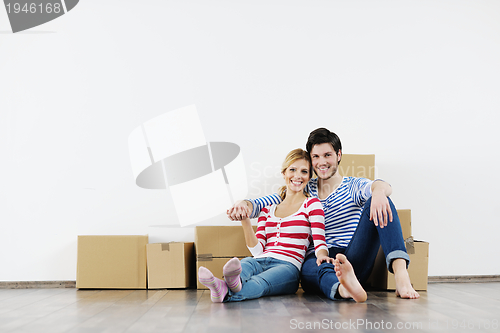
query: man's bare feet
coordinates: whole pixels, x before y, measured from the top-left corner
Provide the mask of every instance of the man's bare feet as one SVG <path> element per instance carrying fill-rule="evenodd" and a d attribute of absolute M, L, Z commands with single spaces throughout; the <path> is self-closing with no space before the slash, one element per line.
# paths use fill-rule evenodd
<path fill-rule="evenodd" d="M 392 263 L 392 267 L 394 272 L 396 287 L 396 292 L 395 290 L 396 295 L 402 298 L 407 299 L 416 299 L 421 296 L 416 292 L 412 286 L 406 267 L 406 261 L 403 259 L 395 259 Z"/>
<path fill-rule="evenodd" d="M 338 288 L 339 294 L 344 298 L 353 298 L 357 302 L 363 302 L 367 300 L 367 295 L 365 291 L 362 287 L 356 277 L 352 266 L 344 254 L 337 254 L 334 265 L 336 274 L 339 280 L 340 284 Z"/>

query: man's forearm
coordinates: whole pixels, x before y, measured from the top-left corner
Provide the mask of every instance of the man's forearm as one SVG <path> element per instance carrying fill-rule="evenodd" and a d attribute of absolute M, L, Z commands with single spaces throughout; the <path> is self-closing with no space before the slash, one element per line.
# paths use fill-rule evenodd
<path fill-rule="evenodd" d="M 253 203 L 249 200 L 244 200 L 244 201 L 247 205 L 248 208 L 250 212 L 252 212 L 254 207 L 253 208 Z"/>

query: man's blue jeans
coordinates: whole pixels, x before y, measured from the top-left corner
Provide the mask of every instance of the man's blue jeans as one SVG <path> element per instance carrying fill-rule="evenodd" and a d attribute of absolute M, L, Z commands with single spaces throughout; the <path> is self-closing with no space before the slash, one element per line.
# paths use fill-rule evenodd
<path fill-rule="evenodd" d="M 393 274 L 392 265 L 392 260 L 400 258 L 405 259 L 408 267 L 409 261 L 409 257 L 407 253 L 402 235 L 401 224 L 395 206 L 389 198 L 389 202 L 393 217 L 393 221 L 388 223 L 384 228 L 376 227 L 370 219 L 370 213 L 371 197 L 365 204 L 356 230 L 347 248 L 329 248 L 329 256 L 334 259 L 337 253 L 344 253 L 353 267 L 357 278 L 362 283 L 366 282 L 373 268 L 374 263 L 380 244 L 386 257 L 386 263 L 389 271 Z M 319 293 L 321 292 L 330 299 L 334 299 L 338 288 L 339 282 L 334 270 L 334 265 L 327 263 L 322 263 L 319 267 L 316 263 L 316 255 L 313 253 L 306 257 L 301 273 L 301 285 L 305 292 Z"/>
<path fill-rule="evenodd" d="M 230 290 L 228 296 L 223 302 L 232 302 L 258 298 L 264 296 L 268 296 L 286 294 L 293 294 L 298 290 L 300 273 L 298 268 L 291 263 L 281 260 L 268 257 L 264 258 L 258 258 L 248 257 L 241 260 L 242 271 L 241 275 L 242 287 L 241 291 L 233 294 Z"/>

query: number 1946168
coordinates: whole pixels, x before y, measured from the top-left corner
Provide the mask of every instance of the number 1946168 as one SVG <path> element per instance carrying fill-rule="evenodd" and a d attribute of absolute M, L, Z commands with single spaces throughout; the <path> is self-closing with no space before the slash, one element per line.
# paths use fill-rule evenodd
<path fill-rule="evenodd" d="M 62 10 L 61 3 L 46 3 L 42 4 L 42 3 L 38 4 L 34 3 L 26 3 L 22 4 L 18 3 L 6 3 L 7 13 L 33 13 L 31 14 L 38 13 L 54 13 L 59 14 Z"/>

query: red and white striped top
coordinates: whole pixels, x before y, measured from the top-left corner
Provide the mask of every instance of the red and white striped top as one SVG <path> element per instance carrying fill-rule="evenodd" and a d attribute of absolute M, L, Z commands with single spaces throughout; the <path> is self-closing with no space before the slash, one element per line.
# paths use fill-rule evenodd
<path fill-rule="evenodd" d="M 313 241 L 316 255 L 320 249 L 328 250 L 325 240 L 324 214 L 322 205 L 318 198 L 307 198 L 304 202 L 299 210 L 290 216 L 282 218 L 275 216 L 276 204 L 263 208 L 259 216 L 256 236 L 259 242 L 255 247 L 249 249 L 255 258 L 268 257 L 287 261 L 293 264 L 300 270 L 307 250 L 311 242 Z"/>

